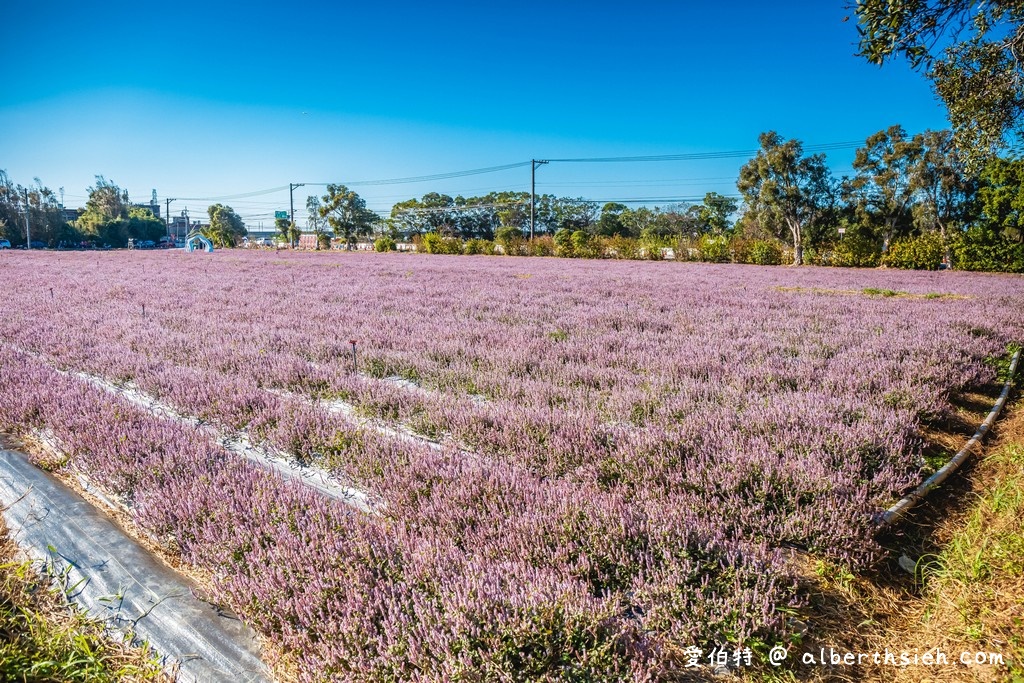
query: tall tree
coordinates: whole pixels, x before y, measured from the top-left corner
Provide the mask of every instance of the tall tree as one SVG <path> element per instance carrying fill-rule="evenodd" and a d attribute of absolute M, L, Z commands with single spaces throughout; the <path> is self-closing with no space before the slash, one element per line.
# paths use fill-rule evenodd
<path fill-rule="evenodd" d="M 913 68 L 924 72 L 931 81 L 937 95 L 946 105 L 954 131 L 954 143 L 972 167 L 977 167 L 1015 136 L 1019 144 L 1024 136 L 1024 3 L 1019 0 L 856 0 L 855 8 L 860 36 L 859 55 L 878 65 L 897 55 L 905 57 Z"/>
<path fill-rule="evenodd" d="M 216 246 L 225 247 L 234 247 L 247 233 L 243 220 L 232 208 L 218 203 L 208 207 L 208 213 L 210 220 L 209 227 L 203 231 L 205 236 L 211 240 Z"/>
<path fill-rule="evenodd" d="M 107 230 L 107 224 L 128 218 L 129 201 L 127 191 L 121 189 L 114 182 L 106 180 L 102 175 L 97 175 L 96 184 L 88 189 L 89 194 L 84 212 L 78 217 L 78 227 L 85 233 L 98 236 Z"/>
<path fill-rule="evenodd" d="M 785 140 L 773 130 L 759 135 L 760 148 L 756 156 L 741 167 L 737 186 L 747 204 L 747 209 L 761 225 L 771 226 L 777 233 L 787 231 L 794 245 L 794 265 L 801 265 L 803 261 L 803 240 L 805 231 L 831 211 L 835 201 L 835 188 L 823 154 L 803 157 L 802 143 L 795 139 Z"/>
<path fill-rule="evenodd" d="M 882 233 L 884 253 L 892 240 L 899 235 L 901 227 L 905 229 L 911 225 L 911 207 L 916 191 L 914 180 L 919 174 L 924 152 L 922 141 L 920 137 L 908 138 L 902 126 L 894 125 L 867 138 L 865 147 L 857 149 L 853 165 L 858 174 L 849 182 L 849 187 L 860 205 L 869 216 L 877 221 Z"/>
<path fill-rule="evenodd" d="M 977 180 L 968 170 L 962 158 L 954 148 L 951 131 L 946 130 L 934 131 L 929 130 L 914 137 L 921 142 L 922 155 L 911 178 L 911 183 L 918 196 L 916 221 L 921 228 L 939 232 L 944 239 L 952 227 L 964 227 L 973 217 L 974 197 L 977 190 Z"/>
<path fill-rule="evenodd" d="M 322 204 L 319 209 L 320 217 L 325 218 L 336 236 L 344 238 L 350 250 L 357 236 L 368 235 L 377 219 L 376 214 L 366 208 L 365 200 L 344 185 L 328 184 L 326 193 L 322 198 Z"/>

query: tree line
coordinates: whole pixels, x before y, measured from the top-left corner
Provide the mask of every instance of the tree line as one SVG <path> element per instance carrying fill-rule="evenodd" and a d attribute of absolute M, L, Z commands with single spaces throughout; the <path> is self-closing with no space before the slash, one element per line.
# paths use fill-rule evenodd
<path fill-rule="evenodd" d="M 56 194 L 36 178 L 31 186 L 16 185 L 4 170 L 0 170 L 0 239 L 5 239 L 15 246 L 25 245 L 29 237 L 35 245 L 48 247 L 89 245 L 119 248 L 127 245 L 129 240 L 156 242 L 168 234 L 168 224 L 149 208 L 132 203 L 127 192 L 102 176 L 96 176 L 96 184 L 89 188 L 85 207 L 73 218 L 64 210 Z M 209 223 L 202 226 L 201 232 L 218 246 L 235 246 L 247 233 L 243 220 L 231 207 L 215 204 L 208 208 Z M 26 212 L 29 227 L 26 233 Z"/>
<path fill-rule="evenodd" d="M 758 153 L 739 169 L 736 198 L 708 192 L 701 203 L 632 208 L 615 201 L 601 205 L 585 199 L 537 195 L 531 224 L 529 193 L 503 191 L 476 197 L 451 196 L 434 192 L 396 203 L 385 219 L 367 210 L 363 198 L 344 185 L 331 185 L 323 198 L 309 197 L 310 228 L 324 237 L 325 247 L 331 235 L 350 245 L 360 239 L 374 238 L 379 249 L 390 249 L 400 241 L 412 241 L 431 253 L 492 253 L 603 257 L 630 254 L 651 258 L 670 252 L 710 260 L 743 260 L 754 247 L 754 262 L 789 261 L 795 263 L 853 266 L 889 265 L 919 268 L 959 267 L 969 269 L 1024 271 L 1024 159 L 992 156 L 983 165 L 968 163 L 955 147 L 951 131 L 926 131 L 912 135 L 896 124 L 870 136 L 855 154 L 852 176 L 834 177 L 823 154 L 806 155 L 801 142 L 770 131 L 761 135 Z M 283 235 L 295 227 L 282 220 Z"/>

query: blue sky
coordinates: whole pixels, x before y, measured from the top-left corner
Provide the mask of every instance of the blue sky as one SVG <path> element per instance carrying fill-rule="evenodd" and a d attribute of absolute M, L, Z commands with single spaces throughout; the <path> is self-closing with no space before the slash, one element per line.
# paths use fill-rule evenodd
<path fill-rule="evenodd" d="M 857 31 L 843 0 L 776 2 L 262 3 L 41 3 L 12 0 L 0 29 L 4 82 L 0 92 L 0 165 L 17 182 L 64 187 L 68 206 L 81 205 L 96 174 L 103 174 L 143 201 L 154 187 L 160 197 L 222 197 L 303 182 L 342 182 L 427 175 L 546 158 L 678 154 L 756 149 L 758 133 L 771 129 L 810 145 L 860 140 L 897 122 L 911 132 L 947 126 L 945 115 L 923 78 L 897 62 L 878 69 L 853 56 Z M 596 200 L 699 197 L 709 190 L 733 195 L 740 159 L 648 163 L 552 164 L 539 169 L 537 191 Z M 529 190 L 528 167 L 432 183 L 358 187 L 372 208 L 387 210 L 393 202 L 432 191 L 472 195 L 500 189 Z M 288 205 L 287 190 L 228 201 L 254 227 Z M 852 149 L 828 155 L 838 175 L 849 172 Z M 209 201 L 192 200 L 173 203 L 172 210 L 203 211 Z M 297 208 L 320 187 L 296 189 Z"/>

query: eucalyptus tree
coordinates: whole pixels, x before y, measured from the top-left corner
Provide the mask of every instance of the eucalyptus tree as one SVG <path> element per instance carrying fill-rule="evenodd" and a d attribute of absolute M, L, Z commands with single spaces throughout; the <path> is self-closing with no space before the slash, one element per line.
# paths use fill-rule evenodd
<path fill-rule="evenodd" d="M 970 173 L 964 159 L 955 148 L 951 131 L 947 130 L 933 131 L 929 130 L 914 137 L 921 143 L 921 157 L 913 172 L 911 183 L 916 192 L 917 200 L 914 207 L 916 211 L 915 221 L 921 229 L 938 231 L 945 240 L 951 228 L 961 228 L 974 218 L 975 197 L 977 190 L 977 178 Z"/>
<path fill-rule="evenodd" d="M 357 237 L 369 234 L 377 218 L 375 213 L 366 208 L 365 200 L 355 192 L 344 185 L 334 184 L 328 184 L 326 193 L 322 198 L 322 204 L 319 209 L 320 216 L 325 219 L 334 232 L 335 236 L 344 238 L 349 249 Z"/>
<path fill-rule="evenodd" d="M 788 233 L 794 247 L 794 265 L 802 265 L 805 232 L 814 224 L 821 221 L 832 212 L 835 202 L 835 185 L 823 154 L 804 156 L 802 143 L 796 139 L 785 140 L 776 132 L 770 131 L 759 135 L 760 148 L 756 155 L 741 168 L 737 185 L 752 218 L 762 225 L 771 229 L 778 235 Z"/>
<path fill-rule="evenodd" d="M 864 217 L 877 224 L 882 236 L 882 250 L 886 252 L 892 240 L 908 230 L 912 224 L 911 208 L 917 191 L 915 179 L 920 173 L 924 155 L 923 143 L 921 137 L 909 137 L 901 126 L 895 125 L 868 136 L 864 147 L 857 149 L 852 166 L 857 174 L 848 182 L 848 191 Z"/>

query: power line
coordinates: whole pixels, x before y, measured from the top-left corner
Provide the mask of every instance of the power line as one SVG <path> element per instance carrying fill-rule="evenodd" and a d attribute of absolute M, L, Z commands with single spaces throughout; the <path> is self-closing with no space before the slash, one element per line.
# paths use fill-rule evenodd
<path fill-rule="evenodd" d="M 760 149 L 717 152 L 689 153 L 677 154 L 611 157 L 572 158 L 548 159 L 552 162 L 569 163 L 605 163 L 638 162 L 685 161 L 712 159 L 720 159 L 755 156 Z M 862 146 L 863 142 L 854 141 L 850 142 L 828 143 L 816 145 L 807 145 L 802 148 L 804 152 L 814 152 L 833 151 L 847 149 L 855 149 Z"/>
<path fill-rule="evenodd" d="M 527 166 L 532 162 L 527 161 L 510 164 L 474 169 L 429 175 L 399 178 L 358 181 L 351 181 L 343 183 L 327 183 L 321 182 L 305 183 L 306 185 L 323 186 L 330 184 L 343 184 L 347 186 L 365 186 L 399 184 L 414 183 L 463 177 L 498 172 Z"/>

